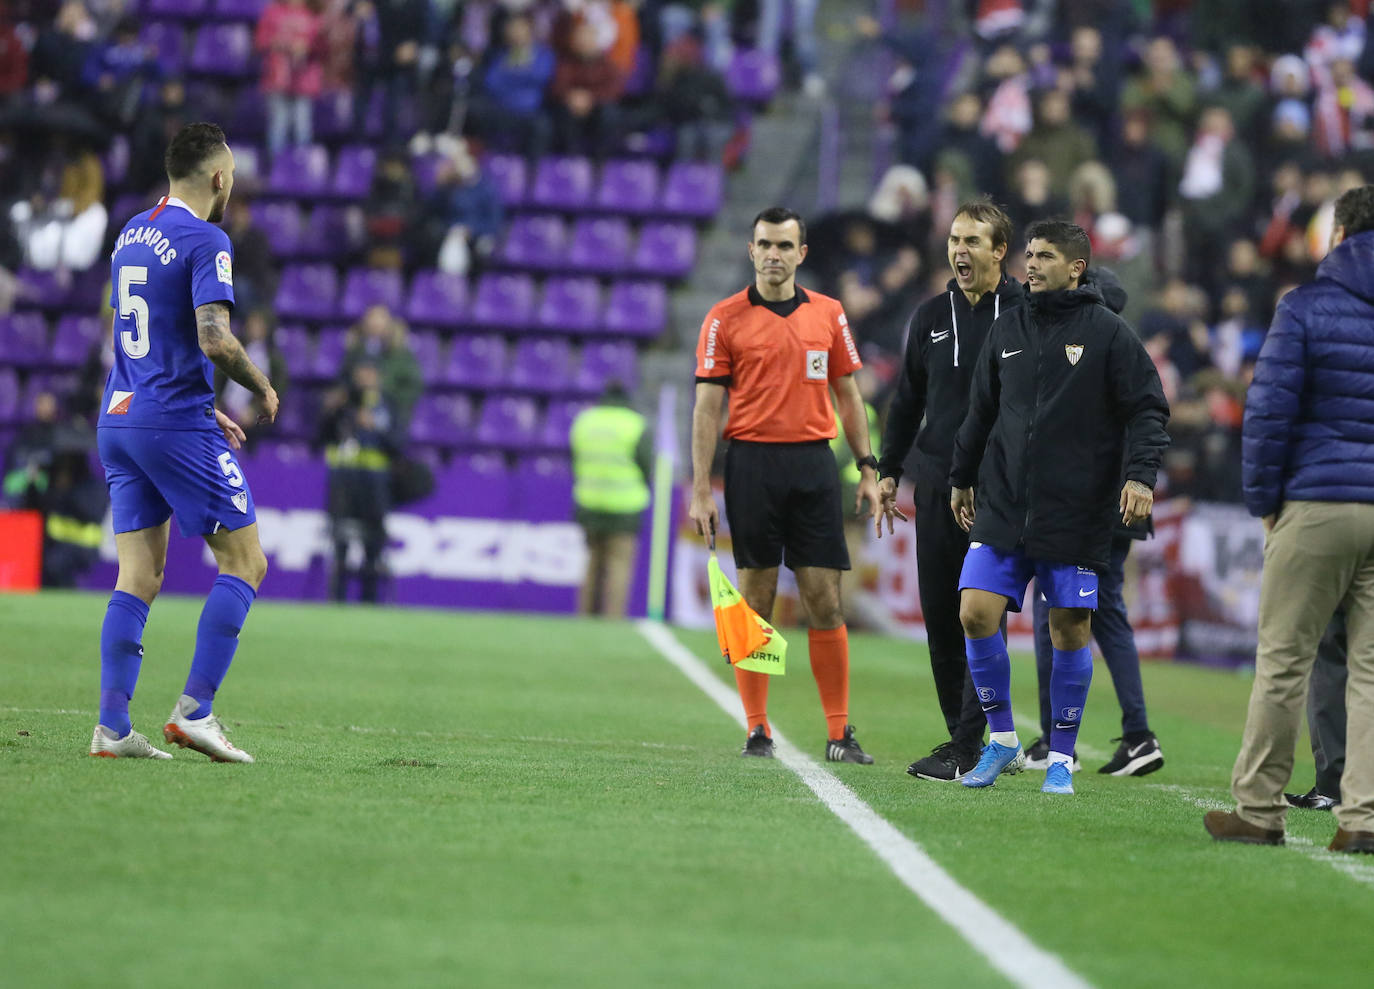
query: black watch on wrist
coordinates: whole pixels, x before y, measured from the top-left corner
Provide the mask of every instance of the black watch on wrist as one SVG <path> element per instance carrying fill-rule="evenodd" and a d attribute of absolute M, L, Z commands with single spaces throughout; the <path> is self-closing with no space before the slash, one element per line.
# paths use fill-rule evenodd
<path fill-rule="evenodd" d="M 865 457 L 856 459 L 856 466 L 860 468 L 869 467 L 873 469 L 876 473 L 878 469 L 878 459 L 871 454 Z"/>

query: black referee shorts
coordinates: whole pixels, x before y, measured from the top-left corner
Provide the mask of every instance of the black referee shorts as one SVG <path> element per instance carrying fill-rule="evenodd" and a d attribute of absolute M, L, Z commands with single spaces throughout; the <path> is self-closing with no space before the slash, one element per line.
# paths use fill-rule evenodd
<path fill-rule="evenodd" d="M 841 570 L 851 569 L 843 528 L 841 491 L 836 460 L 826 440 L 800 443 L 762 443 L 731 440 L 726 453 L 724 495 L 736 566 L 743 568 L 771 568 L 785 562 L 788 568 L 819 567 Z"/>

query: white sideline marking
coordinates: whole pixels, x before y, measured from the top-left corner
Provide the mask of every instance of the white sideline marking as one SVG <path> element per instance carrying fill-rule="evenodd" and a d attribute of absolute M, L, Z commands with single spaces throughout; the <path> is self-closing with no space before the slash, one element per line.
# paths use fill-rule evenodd
<path fill-rule="evenodd" d="M 1326 848 L 1305 837 L 1288 834 L 1282 847 L 1329 866 L 1363 884 L 1374 886 L 1374 862 L 1363 860 L 1361 856 L 1328 852 Z M 1149 787 L 1173 794 L 1201 809 L 1231 811 L 1235 809 L 1235 804 L 1208 797 L 1197 796 L 1190 788 L 1174 784 L 1144 784 Z"/>
<path fill-rule="evenodd" d="M 878 814 L 841 781 L 785 740 L 775 727 L 773 737 L 777 758 L 789 769 L 888 866 L 898 879 L 1016 986 L 1044 989 L 1087 989 L 1090 985 L 1055 956 L 1034 945 L 1024 934 L 952 878 L 913 841 Z M 637 628 L 653 647 L 743 728 L 747 729 L 736 694 L 721 681 L 661 623 L 642 619 Z"/>

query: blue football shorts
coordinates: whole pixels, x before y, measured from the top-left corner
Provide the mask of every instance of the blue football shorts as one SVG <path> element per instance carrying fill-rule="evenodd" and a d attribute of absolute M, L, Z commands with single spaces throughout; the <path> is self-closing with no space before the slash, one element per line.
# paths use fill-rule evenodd
<path fill-rule="evenodd" d="M 1009 610 L 1019 612 L 1030 580 L 1036 579 L 1038 592 L 1042 593 L 1050 608 L 1097 608 L 1098 574 L 1091 568 L 1030 558 L 1021 551 L 1005 552 L 979 542 L 972 542 L 965 558 L 959 581 L 959 589 L 972 588 L 1003 595 L 1009 599 Z"/>
<path fill-rule="evenodd" d="M 182 536 L 199 536 L 241 528 L 256 522 L 255 502 L 239 465 L 220 430 L 176 430 L 102 427 L 97 430 L 99 451 L 111 500 L 114 533 L 158 527 L 174 513 Z"/>

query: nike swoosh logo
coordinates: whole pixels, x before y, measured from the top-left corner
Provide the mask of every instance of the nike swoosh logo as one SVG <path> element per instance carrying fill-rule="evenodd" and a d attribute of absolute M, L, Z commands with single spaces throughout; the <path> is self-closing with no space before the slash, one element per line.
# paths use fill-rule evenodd
<path fill-rule="evenodd" d="M 933 330 L 930 337 L 932 342 L 940 342 L 950 336 L 951 331 L 948 330 L 938 333 Z"/>
<path fill-rule="evenodd" d="M 1097 592 L 1095 590 L 1087 589 L 1089 590 L 1082 589 L 1078 589 L 1078 596 L 1082 598 L 1091 596 Z"/>
<path fill-rule="evenodd" d="M 1128 747 L 1127 753 L 1129 757 L 1133 758 L 1150 746 L 1151 742 L 1147 741 L 1129 749 Z"/>
<path fill-rule="evenodd" d="M 1075 722 L 1071 723 L 1062 723 L 1056 722 L 1053 727 L 1057 730 L 1066 731 L 1077 729 L 1079 727 L 1079 723 Z"/>
<path fill-rule="evenodd" d="M 1003 350 L 1001 353 L 1001 357 L 1004 359 L 1017 355 L 1023 352 L 1023 349 L 1019 349 L 1014 351 L 1009 351 Z"/>

